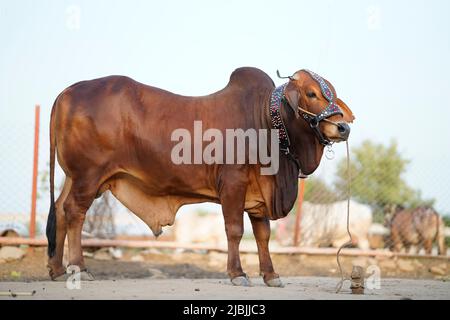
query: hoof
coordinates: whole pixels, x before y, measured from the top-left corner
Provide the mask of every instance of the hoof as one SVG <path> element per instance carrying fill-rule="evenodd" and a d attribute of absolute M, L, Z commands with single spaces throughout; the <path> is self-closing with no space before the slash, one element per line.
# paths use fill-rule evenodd
<path fill-rule="evenodd" d="M 91 273 L 86 269 L 84 269 L 78 272 L 76 271 L 80 270 L 78 266 L 73 265 L 69 265 L 67 268 L 66 279 L 71 276 L 73 276 L 80 277 L 78 278 L 82 281 L 94 281 L 95 279 L 92 273 Z"/>
<path fill-rule="evenodd" d="M 66 276 L 66 272 L 65 268 L 61 266 L 62 267 L 57 268 L 47 265 L 48 271 L 49 271 L 49 275 L 52 281 L 61 281 L 61 278 L 63 278 Z"/>
<path fill-rule="evenodd" d="M 92 273 L 87 270 L 86 268 L 85 270 L 81 271 L 80 276 L 80 280 L 83 281 L 94 281 L 95 279 Z"/>
<path fill-rule="evenodd" d="M 282 288 L 285 286 L 279 277 L 276 278 L 271 279 L 267 281 L 265 281 L 265 282 L 268 287 L 278 287 Z"/>
<path fill-rule="evenodd" d="M 252 284 L 247 276 L 239 276 L 232 279 L 231 280 L 232 284 L 235 286 L 244 286 L 248 287 L 252 286 Z"/>
<path fill-rule="evenodd" d="M 63 282 L 67 281 L 68 277 L 69 279 L 69 274 L 65 273 L 60 275 L 59 275 L 55 277 L 52 277 L 52 281 Z"/>

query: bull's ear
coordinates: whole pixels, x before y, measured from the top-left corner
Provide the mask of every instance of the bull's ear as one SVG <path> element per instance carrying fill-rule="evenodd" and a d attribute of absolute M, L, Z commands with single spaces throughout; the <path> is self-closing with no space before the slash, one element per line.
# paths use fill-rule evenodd
<path fill-rule="evenodd" d="M 298 106 L 300 95 L 295 85 L 291 82 L 287 86 L 284 93 L 289 105 L 292 109 L 297 119 L 298 118 L 299 118 Z"/>
<path fill-rule="evenodd" d="M 352 123 L 355 118 L 352 111 L 351 110 L 341 99 L 337 98 L 336 101 L 339 106 L 343 112 L 343 117 L 345 122 L 346 121 L 348 123 Z"/>

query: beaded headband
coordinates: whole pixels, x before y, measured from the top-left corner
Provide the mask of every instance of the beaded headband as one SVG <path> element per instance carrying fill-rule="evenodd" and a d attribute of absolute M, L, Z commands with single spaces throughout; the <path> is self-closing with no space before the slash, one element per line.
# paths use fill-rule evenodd
<path fill-rule="evenodd" d="M 302 71 L 306 71 L 319 85 L 322 93 L 329 103 L 327 107 L 319 114 L 315 118 L 316 121 L 319 122 L 322 120 L 337 114 L 343 115 L 342 111 L 338 105 L 334 100 L 334 95 L 332 91 L 328 85 L 322 77 L 315 73 L 306 69 Z"/>

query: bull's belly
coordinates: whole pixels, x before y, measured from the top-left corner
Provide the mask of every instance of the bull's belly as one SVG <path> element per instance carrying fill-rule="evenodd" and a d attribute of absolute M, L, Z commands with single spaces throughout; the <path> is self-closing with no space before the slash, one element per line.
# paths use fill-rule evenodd
<path fill-rule="evenodd" d="M 159 235 L 162 231 L 162 227 L 173 225 L 177 211 L 182 205 L 207 202 L 220 203 L 217 192 L 209 187 L 207 182 L 201 183 L 201 179 L 197 179 L 197 183 L 196 190 L 181 190 L 179 186 L 162 186 L 149 181 L 143 181 L 138 172 L 120 173 L 114 175 L 103 184 L 100 188 L 99 195 L 109 189 L 118 200 L 127 208 L 147 224 L 155 235 Z M 246 192 L 244 208 L 251 216 L 260 217 L 268 216 L 268 210 L 263 197 L 257 185 L 254 181 L 250 181 Z M 151 176 L 149 173 L 146 177 Z"/>
<path fill-rule="evenodd" d="M 182 205 L 189 204 L 207 202 L 217 202 L 207 196 L 191 197 L 179 195 L 156 195 L 148 192 L 131 180 L 124 178 L 119 178 L 108 181 L 107 187 L 120 202 L 127 208 L 147 224 L 156 237 L 162 233 L 162 227 L 173 225 L 177 211 Z"/>

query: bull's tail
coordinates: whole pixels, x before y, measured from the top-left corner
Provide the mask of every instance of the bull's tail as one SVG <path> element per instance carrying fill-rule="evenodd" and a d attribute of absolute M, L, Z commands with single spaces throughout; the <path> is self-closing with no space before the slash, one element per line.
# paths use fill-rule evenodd
<path fill-rule="evenodd" d="M 445 232 L 445 225 L 441 216 L 438 215 L 437 224 L 437 236 L 436 238 L 438 246 L 438 254 L 441 255 L 446 255 L 447 247 L 446 249 Z"/>
<path fill-rule="evenodd" d="M 50 208 L 48 217 L 47 222 L 46 230 L 46 234 L 48 241 L 48 256 L 52 258 L 55 254 L 56 246 L 56 230 L 57 226 L 56 217 L 56 212 L 54 194 L 54 182 L 55 160 L 56 143 L 55 132 L 55 121 L 54 117 L 55 107 L 57 99 L 53 105 L 51 113 L 50 124 L 50 170 L 49 174 L 50 186 Z"/>

